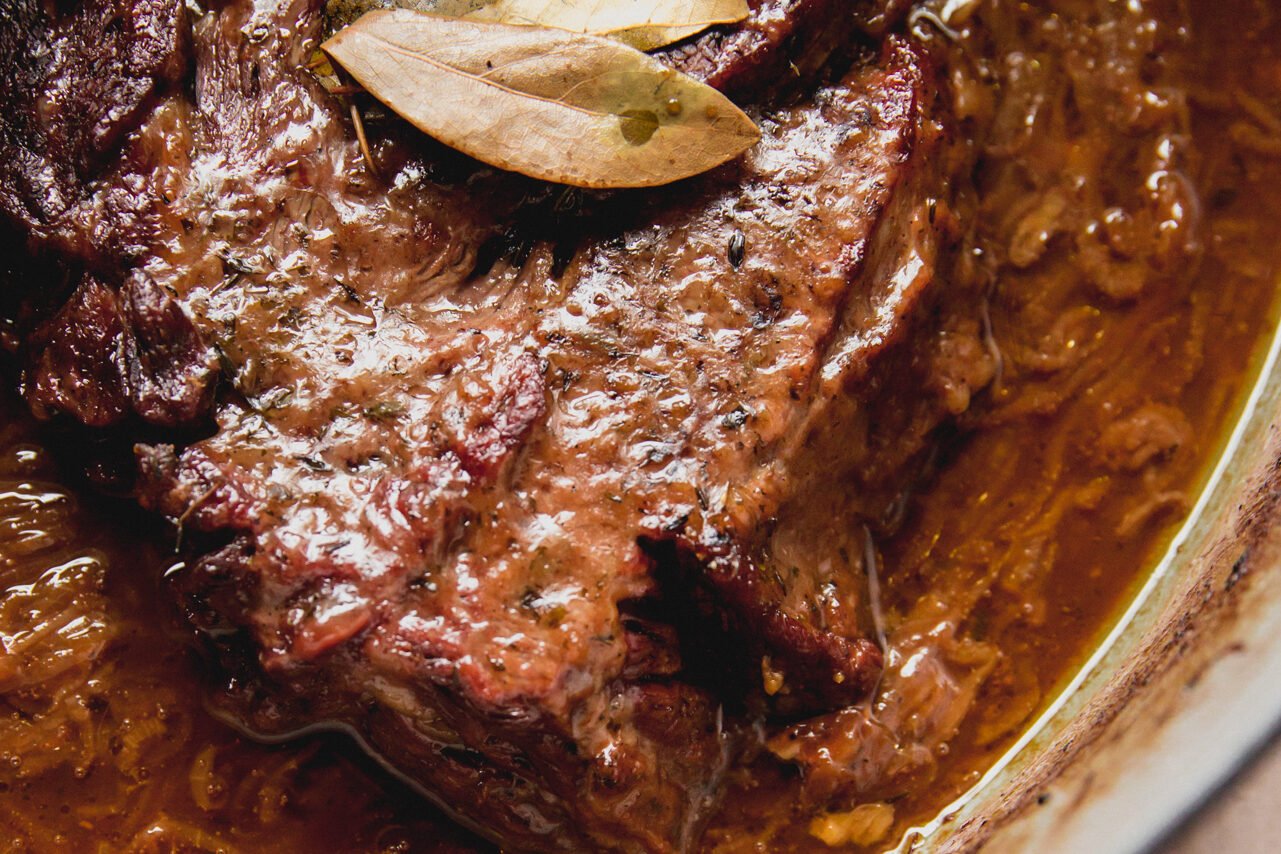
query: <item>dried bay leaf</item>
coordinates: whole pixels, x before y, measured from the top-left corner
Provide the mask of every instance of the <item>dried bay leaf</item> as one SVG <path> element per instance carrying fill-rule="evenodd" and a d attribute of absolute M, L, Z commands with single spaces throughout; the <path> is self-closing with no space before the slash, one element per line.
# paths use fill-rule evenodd
<path fill-rule="evenodd" d="M 410 0 L 416 8 L 438 14 L 524 25 L 548 26 L 575 32 L 609 36 L 642 50 L 651 50 L 691 36 L 713 25 L 738 22 L 748 16 L 747 0 Z"/>
<path fill-rule="evenodd" d="M 573 32 L 609 36 L 641 50 L 652 50 L 692 36 L 714 25 L 733 23 L 743 20 L 749 13 L 746 0 L 330 0 L 327 9 L 331 18 L 349 23 L 371 9 L 404 8 L 452 17 L 523 25 L 548 26 Z"/>
<path fill-rule="evenodd" d="M 552 182 L 595 188 L 658 186 L 703 172 L 735 157 L 756 142 L 760 132 L 746 115 L 717 91 L 667 67 L 647 55 L 608 39 L 553 29 L 454 19 L 406 10 L 371 11 L 322 45 L 323 50 L 382 103 L 434 138 L 488 164 Z"/>

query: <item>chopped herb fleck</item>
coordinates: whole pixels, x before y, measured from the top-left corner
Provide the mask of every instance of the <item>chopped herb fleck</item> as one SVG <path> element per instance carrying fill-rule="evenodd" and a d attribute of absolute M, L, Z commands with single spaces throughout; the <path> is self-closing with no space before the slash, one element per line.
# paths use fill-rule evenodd
<path fill-rule="evenodd" d="M 387 421 L 395 419 L 404 414 L 405 409 L 403 405 L 394 401 L 380 401 L 364 409 L 364 414 L 369 418 L 376 421 Z"/>

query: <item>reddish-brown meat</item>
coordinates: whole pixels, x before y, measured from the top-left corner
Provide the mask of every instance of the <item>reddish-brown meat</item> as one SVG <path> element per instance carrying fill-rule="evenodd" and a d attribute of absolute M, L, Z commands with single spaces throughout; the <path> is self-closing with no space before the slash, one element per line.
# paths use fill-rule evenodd
<path fill-rule="evenodd" d="M 106 87 L 138 93 L 112 133 L 127 138 L 116 161 L 95 154 L 62 178 L 60 212 L 31 216 L 34 172 L 0 172 L 9 213 L 36 252 L 56 256 L 76 286 L 68 302 L 27 333 L 24 392 L 38 414 L 65 413 L 97 427 L 210 427 L 199 442 L 138 445 L 140 500 L 175 519 L 193 555 L 174 583 L 227 669 L 226 707 L 254 731 L 279 735 L 324 722 L 351 726 L 376 752 L 481 831 L 518 849 L 680 849 L 690 846 L 753 719 L 825 711 L 863 698 L 879 673 L 880 651 L 869 636 L 860 521 L 879 515 L 910 479 L 912 463 L 956 396 L 935 381 L 944 336 L 974 338 L 965 294 L 942 292 L 934 274 L 950 237 L 953 172 L 925 58 L 900 38 L 865 57 L 846 28 L 839 43 L 813 42 L 816 57 L 835 52 L 853 69 L 831 81 L 816 60 L 798 102 L 770 104 L 759 71 L 816 38 L 812 3 L 760 3 L 740 30 L 714 33 L 673 60 L 749 98 L 764 138 L 743 160 L 667 189 L 588 196 L 486 171 L 392 127 L 373 144 L 381 178 L 366 168 L 343 109 L 304 71 L 320 23 L 314 2 L 219 3 L 179 38 L 148 27 L 102 48 L 106 79 L 152 79 L 153 86 Z M 55 57 L 5 113 L 36 109 L 41 91 L 64 79 L 98 3 L 52 20 L 29 8 L 21 19 Z M 3 139 L 17 148 L 77 137 L 75 114 L 55 111 L 44 125 L 2 117 Z M 195 81 L 175 87 L 165 73 L 191 60 Z M 158 20 L 184 21 L 176 2 Z M 986 382 L 981 364 L 963 381 Z"/>
<path fill-rule="evenodd" d="M 666 49 L 663 54 L 675 67 L 735 96 L 752 97 L 805 83 L 821 70 L 833 54 L 847 54 L 860 37 L 876 34 L 896 22 L 909 4 L 904 0 L 749 0 L 750 17 L 741 24 L 717 27 L 696 38 Z"/>

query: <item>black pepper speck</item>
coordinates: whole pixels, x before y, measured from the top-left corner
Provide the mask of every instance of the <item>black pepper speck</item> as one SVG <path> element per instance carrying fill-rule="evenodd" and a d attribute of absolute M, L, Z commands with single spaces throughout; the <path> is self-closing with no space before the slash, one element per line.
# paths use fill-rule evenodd
<path fill-rule="evenodd" d="M 745 257 L 745 238 L 741 230 L 735 230 L 728 243 L 728 259 L 731 265 L 736 269 L 740 267 Z"/>

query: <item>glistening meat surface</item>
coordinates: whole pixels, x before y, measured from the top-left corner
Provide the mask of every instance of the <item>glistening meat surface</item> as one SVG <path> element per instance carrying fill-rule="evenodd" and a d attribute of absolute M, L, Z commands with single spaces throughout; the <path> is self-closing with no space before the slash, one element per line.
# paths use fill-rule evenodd
<path fill-rule="evenodd" d="M 42 165 L 0 173 L 9 218 L 73 287 L 64 303 L 53 280 L 32 281 L 23 389 L 34 410 L 124 432 L 184 431 L 138 444 L 140 500 L 177 520 L 191 557 L 174 586 L 228 671 L 224 705 L 254 731 L 281 735 L 316 723 L 342 723 L 465 820 L 515 848 L 687 849 L 755 720 L 823 712 L 864 698 L 880 671 L 862 570 L 862 527 L 905 488 L 930 432 L 986 373 L 947 374 L 948 354 L 977 336 L 967 299 L 934 276 L 950 239 L 953 171 L 927 61 L 913 45 L 891 38 L 875 56 L 858 51 L 852 29 L 843 44 L 816 46 L 842 73 L 806 69 L 800 98 L 753 106 L 764 138 L 742 161 L 661 191 L 589 196 L 490 172 L 392 128 L 374 141 L 379 176 L 367 170 L 344 110 L 305 71 L 320 24 L 313 2 L 223 3 L 188 25 L 178 4 L 156 6 L 180 35 L 137 19 L 138 5 L 96 0 L 53 21 L 27 8 L 23 24 L 54 48 L 20 62 L 28 87 L 7 112 L 27 116 L 43 93 L 72 82 L 152 80 L 152 86 L 104 84 L 105 98 L 127 91 L 130 107 L 101 119 L 124 144 L 110 164 L 95 147 L 75 171 L 53 175 L 65 201 L 47 210 L 34 206 Z M 741 37 L 720 31 L 674 60 L 732 90 L 751 91 L 764 59 L 799 49 L 811 3 L 757 3 Z M 44 110 L 45 121 L 4 119 L 5 153 L 77 139 L 84 112 Z M 90 48 L 79 33 L 105 13 L 132 34 L 98 44 L 103 74 L 60 59 Z M 702 68 L 696 60 L 726 45 L 757 45 Z M 190 67 L 194 79 L 177 82 L 168 69 Z"/>

